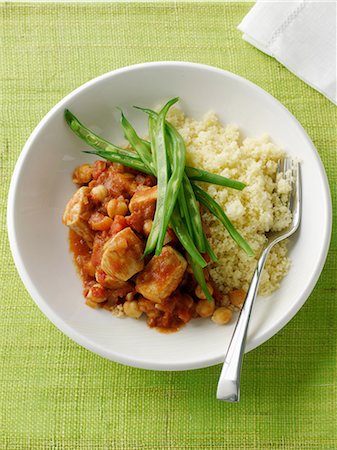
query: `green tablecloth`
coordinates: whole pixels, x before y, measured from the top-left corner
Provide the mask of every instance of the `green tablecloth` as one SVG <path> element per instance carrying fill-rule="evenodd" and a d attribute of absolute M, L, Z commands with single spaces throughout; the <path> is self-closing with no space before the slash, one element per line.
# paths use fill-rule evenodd
<path fill-rule="evenodd" d="M 301 122 L 319 151 L 330 181 L 334 203 L 336 202 L 337 108 L 321 95 L 306 85 L 281 65 L 243 41 L 236 27 L 252 5 L 247 3 L 103 4 L 1 4 L 1 42 L 1 144 L 1 194 L 0 281 L 1 285 L 0 322 L 0 449 L 19 449 L 207 449 L 337 449 L 337 354 L 336 229 L 324 271 L 312 295 L 297 316 L 280 332 L 262 347 L 246 355 L 242 380 L 242 399 L 240 404 L 224 404 L 214 400 L 220 366 L 188 372 L 162 373 L 129 368 L 96 356 L 73 342 L 56 329 L 39 310 L 25 290 L 14 266 L 7 241 L 5 215 L 8 187 L 16 159 L 33 128 L 55 103 L 79 85 L 96 76 L 128 64 L 159 60 L 185 60 L 215 65 L 243 76 L 256 83 L 280 100 Z"/>

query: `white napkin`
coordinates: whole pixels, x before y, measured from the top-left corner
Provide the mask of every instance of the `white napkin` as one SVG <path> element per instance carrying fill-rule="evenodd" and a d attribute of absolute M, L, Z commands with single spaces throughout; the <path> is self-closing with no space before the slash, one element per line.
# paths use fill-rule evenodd
<path fill-rule="evenodd" d="M 242 21 L 237 28 L 244 33 L 243 39 L 269 55 L 274 57 L 292 72 L 313 88 L 320 92 L 337 105 L 336 64 L 336 54 L 337 50 L 336 39 L 336 2 L 308 1 L 303 0 L 290 2 L 286 1 L 266 2 L 258 1 Z"/>

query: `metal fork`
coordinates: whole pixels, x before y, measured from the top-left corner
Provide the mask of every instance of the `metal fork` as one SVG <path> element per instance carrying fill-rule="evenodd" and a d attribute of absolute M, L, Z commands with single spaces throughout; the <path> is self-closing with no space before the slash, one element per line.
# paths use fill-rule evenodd
<path fill-rule="evenodd" d="M 292 222 L 288 228 L 279 232 L 273 232 L 268 234 L 268 241 L 259 259 L 243 306 L 237 321 L 225 358 L 218 384 L 217 393 L 217 399 L 229 402 L 238 402 L 240 391 L 240 375 L 245 346 L 246 337 L 253 304 L 256 297 L 262 271 L 271 248 L 280 241 L 289 237 L 296 232 L 300 224 L 301 216 L 302 199 L 301 194 L 301 175 L 299 163 L 287 158 L 279 161 L 278 166 L 277 173 L 286 178 L 291 171 L 292 181 L 292 188 L 289 200 L 289 208 L 292 214 Z"/>

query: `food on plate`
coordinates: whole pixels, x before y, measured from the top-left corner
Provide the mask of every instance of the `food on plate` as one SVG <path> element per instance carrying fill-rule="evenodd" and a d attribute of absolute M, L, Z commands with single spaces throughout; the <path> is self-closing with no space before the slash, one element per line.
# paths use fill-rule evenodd
<path fill-rule="evenodd" d="M 259 255 L 266 241 L 266 232 L 287 227 L 291 219 L 287 203 L 291 187 L 287 180 L 276 178 L 277 161 L 285 156 L 283 152 L 265 137 L 241 140 L 238 128 L 233 125 L 222 126 L 214 113 L 207 113 L 200 122 L 187 117 L 178 108 L 171 108 L 178 99 L 171 99 L 159 112 L 144 108 L 138 108 L 148 115 L 149 135 L 145 139 L 139 136 L 125 116 L 121 113 L 121 125 L 129 146 L 124 148 L 114 145 L 89 130 L 69 111 L 65 111 L 65 118 L 72 131 L 93 148 L 85 151 L 103 158 L 91 164 L 82 164 L 73 172 L 73 182 L 79 187 L 66 206 L 62 222 L 70 228 L 70 247 L 83 282 L 86 304 L 94 308 L 105 308 L 117 316 L 124 315 L 138 319 L 144 314 L 150 327 L 165 331 L 175 331 L 193 318 L 208 317 L 217 325 L 230 323 L 234 310 L 242 307 L 247 289 Z M 285 243 L 281 243 L 273 249 L 265 269 L 260 290 L 261 294 L 268 294 L 275 290 L 286 273 L 289 265 Z"/>
<path fill-rule="evenodd" d="M 139 272 L 143 270 L 144 266 L 144 262 L 142 259 L 143 250 L 144 250 L 142 241 L 129 226 L 122 230 L 106 241 L 103 247 L 103 251 L 100 264 L 101 268 L 106 274 L 123 281 L 126 281 Z"/>
<path fill-rule="evenodd" d="M 156 303 L 161 303 L 167 298 L 178 288 L 182 281 L 187 267 L 187 260 L 177 251 L 172 247 L 166 244 L 163 248 L 159 256 L 153 256 L 144 270 L 140 272 L 136 279 L 136 291 L 138 292 L 144 297 Z"/>

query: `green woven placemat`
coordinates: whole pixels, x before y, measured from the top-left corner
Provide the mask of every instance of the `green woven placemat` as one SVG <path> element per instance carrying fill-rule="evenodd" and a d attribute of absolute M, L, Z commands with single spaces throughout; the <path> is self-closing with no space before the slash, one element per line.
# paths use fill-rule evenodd
<path fill-rule="evenodd" d="M 243 41 L 236 27 L 252 5 L 246 3 L 206 4 L 8 4 L 2 3 L 0 28 L 1 126 L 1 192 L 0 281 L 1 285 L 0 320 L 0 449 L 208 449 L 337 449 L 336 383 L 337 373 L 337 354 L 336 229 L 324 271 L 312 295 L 300 312 L 281 332 L 245 358 L 240 405 L 223 404 L 214 400 L 220 366 L 188 372 L 162 373 L 128 368 L 101 358 L 78 346 L 56 329 L 39 310 L 27 293 L 15 270 L 7 241 L 5 216 L 8 187 L 16 159 L 33 128 L 57 101 L 85 81 L 116 68 L 134 63 L 157 60 L 184 60 L 206 63 L 230 70 L 251 80 L 275 96 L 299 119 L 318 149 L 330 180 L 333 200 L 336 204 L 337 107 L 298 79 L 280 64 Z"/>

